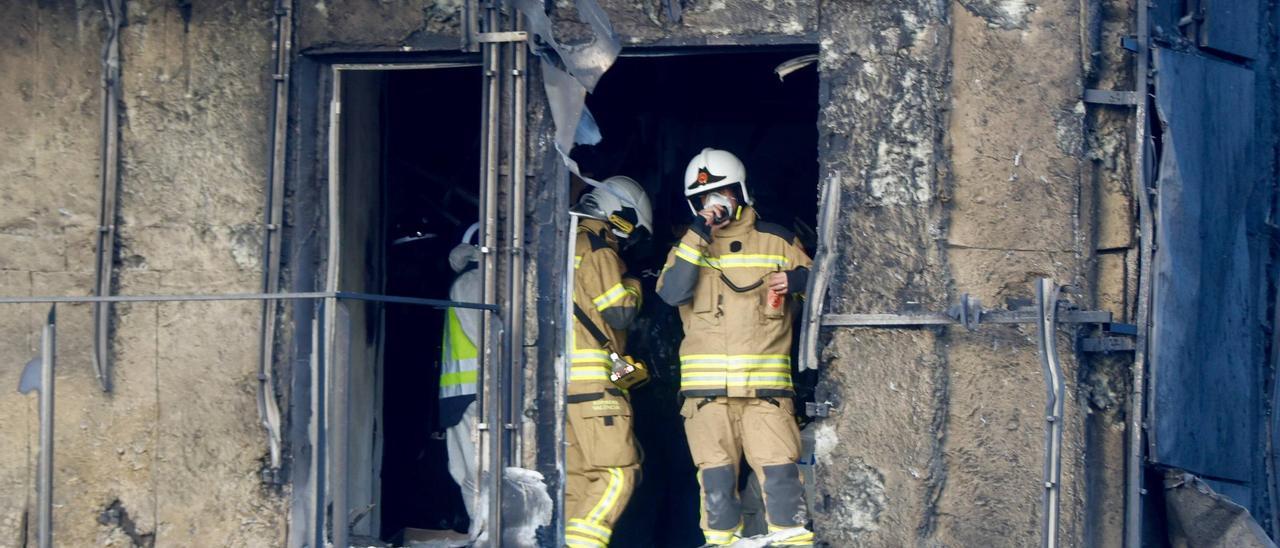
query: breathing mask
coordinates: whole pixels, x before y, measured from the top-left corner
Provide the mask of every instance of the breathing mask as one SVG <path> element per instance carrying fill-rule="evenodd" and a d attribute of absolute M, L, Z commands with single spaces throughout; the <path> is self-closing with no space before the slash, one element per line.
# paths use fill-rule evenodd
<path fill-rule="evenodd" d="M 734 207 L 733 201 L 729 198 L 719 193 L 711 193 L 703 200 L 704 209 L 720 205 L 722 209 L 716 211 L 716 214 L 713 220 L 713 224 L 719 225 L 729 219 L 732 214 Z"/>

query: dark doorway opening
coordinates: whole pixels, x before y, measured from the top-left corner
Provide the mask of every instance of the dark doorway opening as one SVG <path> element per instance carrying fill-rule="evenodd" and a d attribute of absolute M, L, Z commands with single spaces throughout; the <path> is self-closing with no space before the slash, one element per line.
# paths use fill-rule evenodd
<path fill-rule="evenodd" d="M 678 410 L 679 367 L 678 350 L 683 331 L 677 312 L 654 294 L 655 278 L 672 244 L 683 234 L 692 216 L 682 192 L 682 179 L 687 162 L 705 146 L 731 151 L 742 159 L 747 169 L 747 182 L 761 218 L 793 229 L 810 252 L 814 249 L 818 170 L 817 137 L 818 79 L 815 67 L 805 67 L 780 80 L 773 69 L 784 61 L 816 52 L 816 47 L 761 50 L 732 49 L 702 54 L 623 56 L 606 74 L 587 102 L 605 137 L 599 145 L 578 147 L 573 154 L 585 175 L 598 179 L 618 174 L 632 177 L 648 189 L 654 204 L 655 236 L 649 243 L 623 251 L 624 259 L 635 274 L 646 271 L 644 304 L 640 319 L 629 335 L 628 352 L 652 366 L 654 380 L 632 394 L 635 432 L 644 454 L 642 479 L 614 532 L 612 547 L 701 546 L 698 486 Z M 797 375 L 798 409 L 804 409 L 803 400 L 812 401 L 814 375 Z M 583 192 L 579 181 L 574 196 Z"/>
<path fill-rule="evenodd" d="M 386 140 L 384 163 L 387 253 L 386 290 L 391 295 L 446 299 L 456 274 L 449 264 L 448 255 L 477 217 L 480 101 L 480 70 L 474 67 L 387 72 L 383 112 Z M 468 521 L 459 488 L 448 473 L 446 451 L 438 416 L 438 391 L 444 311 L 425 306 L 387 306 L 382 407 L 385 427 L 382 475 L 382 537 L 389 539 L 405 528 L 467 530 Z"/>
<path fill-rule="evenodd" d="M 340 69 L 339 166 L 339 289 L 446 300 L 455 275 L 448 256 L 477 217 L 481 75 L 478 67 L 449 65 L 417 69 L 370 70 L 356 67 Z M 373 543 L 379 540 L 403 543 L 401 534 L 406 528 L 466 532 L 469 522 L 459 487 L 449 475 L 446 444 L 440 422 L 438 397 L 444 310 L 414 305 L 345 301 L 352 323 L 349 393 L 349 464 L 346 473 L 353 540 Z"/>

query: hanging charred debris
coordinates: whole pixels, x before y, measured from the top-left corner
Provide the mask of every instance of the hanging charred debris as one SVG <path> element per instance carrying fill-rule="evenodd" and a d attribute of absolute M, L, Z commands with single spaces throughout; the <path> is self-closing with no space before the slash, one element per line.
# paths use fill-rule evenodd
<path fill-rule="evenodd" d="M 0 30 L 0 352 L 14 390 L 0 391 L 0 546 L 160 545 L 341 546 L 1126 546 L 1270 546 L 1279 529 L 1280 256 L 1275 245 L 1280 181 L 1280 8 L 1275 1 L 996 0 L 833 2 L 727 0 L 359 2 L 108 0 L 70 5 L 8 1 Z M 719 405 L 747 419 L 723 437 L 727 464 L 707 456 L 705 417 L 685 436 L 687 421 Z M 690 209 L 722 199 L 730 220 L 759 219 L 718 245 Z M 769 352 L 688 350 L 700 327 L 744 347 L 773 340 Z M 718 288 L 673 299 L 677 269 Z M 743 171 L 689 163 L 727 150 Z"/>

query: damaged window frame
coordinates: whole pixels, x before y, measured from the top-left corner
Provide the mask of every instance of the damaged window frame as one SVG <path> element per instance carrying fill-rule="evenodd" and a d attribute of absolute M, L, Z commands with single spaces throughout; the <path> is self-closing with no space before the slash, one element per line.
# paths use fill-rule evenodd
<path fill-rule="evenodd" d="M 318 390 L 327 392 L 327 396 L 318 395 L 313 387 L 313 409 L 323 409 L 328 420 L 312 420 L 310 445 L 316 447 L 316 454 L 328 457 L 312 464 L 323 471 L 327 481 L 319 479 L 313 470 L 305 489 L 295 490 L 295 502 L 312 508 L 312 531 L 318 542 L 324 542 L 326 528 L 334 545 L 345 545 L 350 538 L 352 525 L 372 512 L 380 512 L 381 500 L 375 500 L 373 508 L 348 508 L 349 479 L 350 471 L 346 447 L 349 436 L 350 392 L 345 384 L 349 377 L 350 360 L 350 323 L 346 305 L 320 307 L 317 325 L 326 326 L 321 340 L 314 342 L 312 360 L 317 360 L 328 378 L 328 383 L 317 381 Z M 341 140 L 343 117 L 343 75 L 351 73 L 450 69 L 482 66 L 476 55 L 456 54 L 431 55 L 429 60 L 401 60 L 393 56 L 366 62 L 341 60 L 321 63 L 319 89 L 328 92 L 319 98 L 320 119 L 325 121 L 323 132 L 325 157 L 319 167 L 324 169 L 323 203 L 325 243 L 319 244 L 323 270 L 314 277 L 322 282 L 326 291 L 340 293 L 342 242 L 346 227 L 342 221 L 343 163 L 344 151 Z M 500 321 L 504 313 L 490 297 L 478 302 L 453 303 L 483 309 L 486 324 Z M 482 198 L 476 209 L 476 217 L 484 219 L 487 180 L 481 177 L 477 186 Z M 332 516 L 351 515 L 354 510 L 357 518 L 347 520 L 347 527 L 333 527 Z M 481 352 L 479 360 L 481 384 L 489 352 Z M 481 269 L 485 280 L 492 280 L 497 275 L 490 269 Z M 390 299 L 382 302 L 407 302 L 421 299 L 396 300 L 393 296 L 378 295 Z M 380 493 L 375 476 L 372 489 L 375 497 Z M 477 394 L 478 405 L 483 405 L 483 394 Z M 307 442 L 295 439 L 295 448 Z M 317 434 L 317 427 L 326 430 L 325 434 Z M 481 224 L 481 242 L 486 241 Z M 381 463 L 375 463 L 375 470 L 381 468 Z M 380 536 L 375 527 L 372 536 Z M 327 507 L 327 511 L 315 510 Z"/>

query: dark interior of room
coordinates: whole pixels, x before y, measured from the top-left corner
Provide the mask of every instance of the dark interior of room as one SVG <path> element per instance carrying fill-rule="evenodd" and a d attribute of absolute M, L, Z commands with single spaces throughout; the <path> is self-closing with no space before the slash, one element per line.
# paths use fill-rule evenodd
<path fill-rule="evenodd" d="M 383 206 L 386 212 L 386 291 L 391 295 L 445 299 L 455 275 L 448 262 L 449 253 L 476 219 L 479 163 L 480 75 L 477 67 L 387 71 L 382 99 L 383 141 Z M 388 540 L 405 527 L 467 531 L 468 520 L 457 485 L 447 472 L 446 444 L 438 422 L 438 389 L 443 319 L 441 310 L 418 305 L 386 305 L 383 390 L 384 446 L 381 481 L 381 537 Z"/>
<path fill-rule="evenodd" d="M 643 273 L 645 292 L 642 315 L 630 334 L 627 351 L 652 367 L 653 381 L 632 393 L 635 431 L 644 453 L 642 480 L 614 532 L 612 547 L 699 546 L 703 540 L 698 527 L 699 501 L 697 481 L 678 413 L 678 346 L 683 330 L 676 310 L 662 302 L 654 292 L 656 277 L 672 244 L 682 235 L 692 216 L 682 192 L 682 179 L 687 162 L 705 146 L 732 151 L 746 164 L 748 189 L 762 218 L 795 230 L 810 253 L 815 243 L 818 168 L 817 155 L 818 80 L 815 66 L 802 68 L 781 81 L 773 69 L 782 62 L 815 51 L 793 49 L 760 51 L 737 48 L 709 54 L 622 57 L 606 74 L 586 101 L 604 136 L 598 145 L 577 147 L 573 154 L 585 175 L 599 180 L 614 175 L 630 176 L 648 189 L 654 203 L 655 237 L 622 253 L 632 272 Z M 813 375 L 797 376 L 798 410 L 804 399 L 812 400 Z"/>
<path fill-rule="evenodd" d="M 816 209 L 818 80 L 814 66 L 803 68 L 780 81 L 773 68 L 810 50 L 732 50 L 694 55 L 621 57 L 587 101 L 605 139 L 596 146 L 579 146 L 573 154 L 589 177 L 625 174 L 644 184 L 654 200 L 655 238 L 623 252 L 634 272 L 642 274 L 646 292 L 643 315 L 630 336 L 630 352 L 653 367 L 654 381 L 633 393 L 636 434 L 644 450 L 643 479 L 615 531 L 613 546 L 698 546 L 703 541 L 697 524 L 699 503 L 695 473 L 678 415 L 678 342 L 683 334 L 676 310 L 663 304 L 653 291 L 657 273 L 669 249 L 693 217 L 683 198 L 681 180 L 687 160 L 705 146 L 731 150 L 746 163 L 749 187 L 762 218 L 794 229 L 808 249 L 813 250 Z M 382 193 L 386 240 L 385 291 L 392 295 L 446 299 L 454 274 L 446 258 L 475 218 L 479 158 L 480 72 L 475 67 L 386 71 L 381 99 Z M 382 394 L 381 538 L 389 540 L 406 527 L 466 531 L 468 522 L 459 490 L 448 473 L 445 442 L 436 415 L 443 315 L 437 309 L 395 304 L 385 306 Z M 811 396 L 812 377 L 803 376 L 796 383 L 802 399 Z"/>

